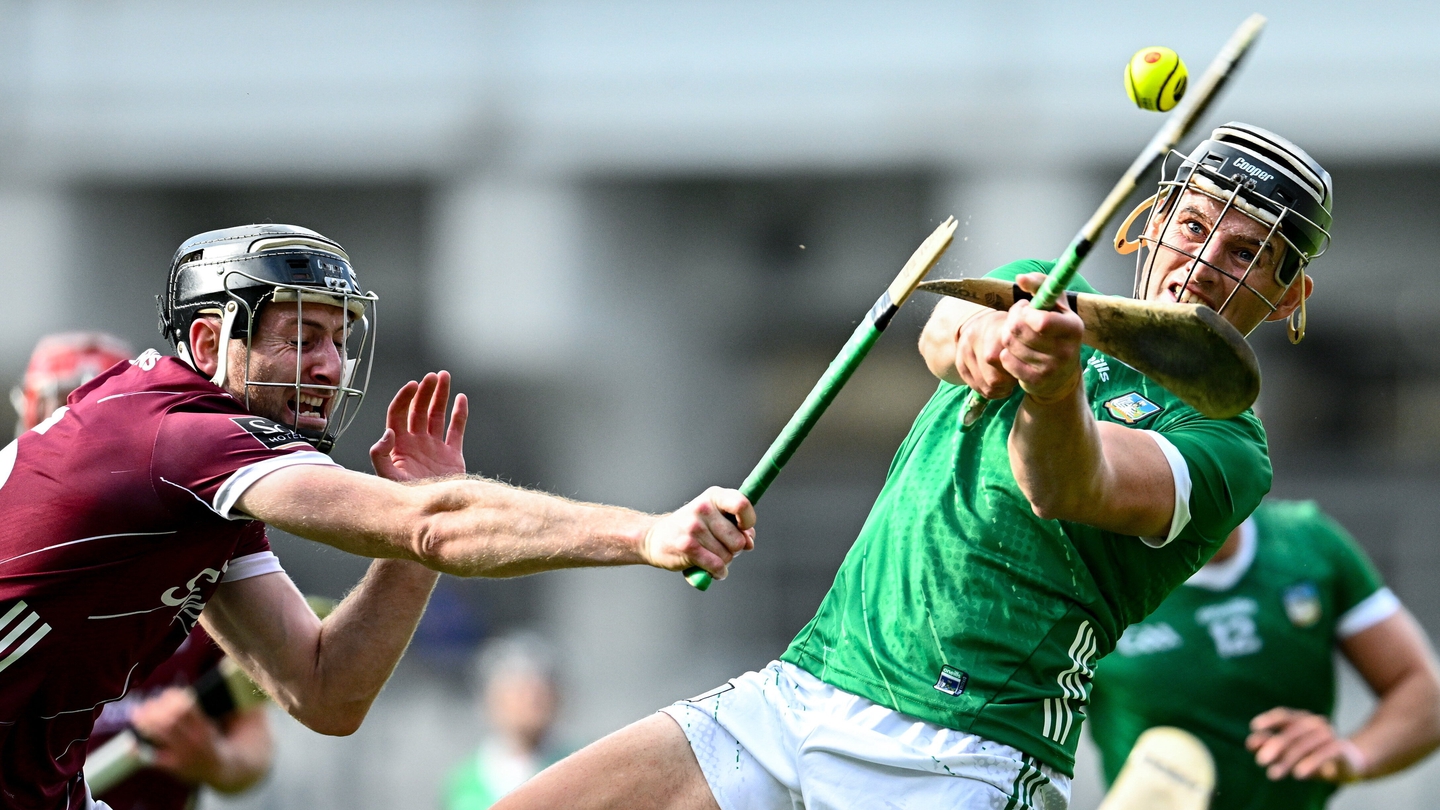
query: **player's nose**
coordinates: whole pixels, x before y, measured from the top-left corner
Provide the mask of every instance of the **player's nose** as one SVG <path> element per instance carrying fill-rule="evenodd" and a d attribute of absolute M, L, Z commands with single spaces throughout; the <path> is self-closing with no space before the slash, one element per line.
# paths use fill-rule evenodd
<path fill-rule="evenodd" d="M 343 367 L 343 361 L 339 347 L 329 341 L 319 341 L 315 349 L 307 354 L 306 361 L 306 371 L 311 381 L 328 385 L 338 384 Z"/>

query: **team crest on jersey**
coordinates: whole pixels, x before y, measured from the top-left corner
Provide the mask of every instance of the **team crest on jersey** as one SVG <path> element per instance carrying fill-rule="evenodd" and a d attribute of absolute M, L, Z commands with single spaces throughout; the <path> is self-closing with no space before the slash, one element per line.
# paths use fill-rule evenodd
<path fill-rule="evenodd" d="M 938 680 L 934 687 L 938 691 L 953 696 L 957 696 L 963 694 L 968 683 L 968 674 L 945 664 L 941 669 Z"/>
<path fill-rule="evenodd" d="M 1149 401 L 1136 392 L 1131 392 L 1105 402 L 1104 406 L 1109 413 L 1116 418 L 1133 425 L 1160 411 L 1161 407 Z"/>
<path fill-rule="evenodd" d="M 1312 582 L 1303 582 L 1286 589 L 1283 594 L 1283 601 L 1287 617 L 1296 627 L 1307 628 L 1316 624 L 1321 618 L 1323 611 L 1317 586 Z"/>
<path fill-rule="evenodd" d="M 252 416 L 232 417 L 232 421 L 248 433 L 268 449 L 276 449 L 293 446 L 310 445 L 306 439 L 291 428 L 262 417 Z"/>

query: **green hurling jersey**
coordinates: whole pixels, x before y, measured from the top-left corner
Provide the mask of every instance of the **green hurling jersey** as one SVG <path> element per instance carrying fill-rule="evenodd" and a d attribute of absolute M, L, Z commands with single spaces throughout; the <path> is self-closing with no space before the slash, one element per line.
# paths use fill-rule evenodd
<path fill-rule="evenodd" d="M 1188 524 L 1170 544 L 1154 549 L 1138 539 L 1079 524 L 1036 517 L 1012 474 L 1006 443 L 1024 392 L 991 404 L 972 427 L 962 430 L 960 418 L 968 388 L 943 383 L 916 420 L 893 461 L 883 489 L 817 613 L 781 657 L 834 686 L 923 720 L 1009 745 L 1069 775 L 1096 661 L 1109 652 L 1126 626 L 1143 618 L 1205 561 L 1261 499 L 1272 481 L 1263 428 L 1251 412 L 1224 421 L 1208 419 L 1129 367 L 1085 346 L 1083 382 L 1097 420 L 1159 432 L 1180 452 L 1192 483 Z M 1025 261 L 1001 267 L 990 276 L 1011 279 L 1023 272 L 1048 272 L 1054 263 Z M 1094 291 L 1079 278 L 1072 289 Z"/>
<path fill-rule="evenodd" d="M 1114 653 L 1098 666 L 1090 710 L 1090 730 L 1101 751 L 1107 781 L 1114 779 L 1139 734 L 1153 725 L 1173 725 L 1194 732 L 1214 754 L 1218 780 L 1212 810 L 1296 810 L 1322 807 L 1336 787 L 1321 781 L 1269 781 L 1244 744 L 1252 717 L 1280 705 L 1330 715 L 1335 701 L 1333 654 L 1337 637 L 1346 637 L 1392 614 L 1398 605 L 1365 555 L 1345 531 L 1310 502 L 1266 502 L 1254 513 L 1253 560 L 1226 578 L 1198 584 L 1216 565 L 1174 593 L 1143 622 L 1129 626 Z"/>

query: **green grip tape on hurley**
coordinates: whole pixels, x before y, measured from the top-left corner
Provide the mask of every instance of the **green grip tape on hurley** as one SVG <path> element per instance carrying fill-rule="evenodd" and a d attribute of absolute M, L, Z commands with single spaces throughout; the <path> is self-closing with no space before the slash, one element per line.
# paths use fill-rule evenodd
<path fill-rule="evenodd" d="M 684 570 L 684 575 L 688 583 L 696 589 L 703 592 L 709 588 L 713 581 L 712 575 L 703 569 L 695 566 L 693 566 Z"/>
<path fill-rule="evenodd" d="M 1059 298 L 1063 295 L 1076 274 L 1081 261 L 1091 246 L 1082 234 L 1077 236 L 1067 248 L 1032 299 L 1032 306 L 1037 309 L 1052 310 Z M 978 421 L 989 401 L 971 389 L 961 409 L 961 420 L 962 428 L 968 428 Z"/>
<path fill-rule="evenodd" d="M 800 406 L 740 487 L 740 492 L 755 505 L 851 376 L 879 337 L 881 331 L 873 311 L 860 323 Z M 684 570 L 685 579 L 698 590 L 706 591 L 714 578 L 702 568 L 693 566 Z M 883 297 L 877 306 L 882 302 L 889 305 L 889 297 Z M 735 516 L 727 514 L 732 523 L 736 522 Z"/>

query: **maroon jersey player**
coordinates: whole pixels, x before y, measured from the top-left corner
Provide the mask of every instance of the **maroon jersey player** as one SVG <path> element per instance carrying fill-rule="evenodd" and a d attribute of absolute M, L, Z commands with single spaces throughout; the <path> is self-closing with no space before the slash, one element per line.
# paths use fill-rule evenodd
<path fill-rule="evenodd" d="M 105 705 L 88 742 L 88 754 L 93 756 L 98 746 L 133 725 L 155 749 L 155 765 L 141 769 L 100 796 L 115 810 L 182 810 L 193 805 L 201 783 L 226 793 L 241 791 L 258 781 L 269 768 L 272 754 L 271 734 L 263 706 L 249 706 L 213 720 L 200 710 L 192 693 L 185 690 L 215 668 L 224 654 L 198 625 L 175 652 L 142 683 L 132 686 L 123 699 Z M 11 394 L 19 419 L 16 436 L 30 430 L 67 402 L 69 394 L 112 366 L 128 362 L 135 352 L 123 340 L 102 332 L 64 332 L 41 337 L 32 353 L 21 384 Z"/>
<path fill-rule="evenodd" d="M 112 368 L 71 394 L 68 405 L 0 452 L 0 665 L 0 794 L 6 807 L 76 809 L 92 805 L 82 777 L 85 743 L 104 704 L 119 699 L 175 651 L 197 621 L 294 717 L 321 733 L 348 734 L 356 730 L 409 640 L 440 570 L 463 575 L 509 576 L 562 567 L 643 563 L 676 570 L 695 564 L 722 576 L 732 555 L 753 545 L 753 511 L 740 493 L 712 488 L 676 512 L 661 516 L 568 501 L 479 479 L 459 477 L 466 404 L 461 396 L 446 426 L 449 380 L 443 372 L 402 388 L 389 408 L 385 433 L 370 453 L 380 477 L 346 471 L 325 456 L 363 396 L 373 344 L 366 341 L 375 296 L 361 292 L 344 250 L 316 232 L 265 224 L 200 234 L 177 250 L 161 302 L 162 330 L 176 347 L 176 358 L 148 351 L 129 364 Z M 264 536 L 264 523 L 377 560 L 359 586 L 321 623 L 280 568 Z"/>

